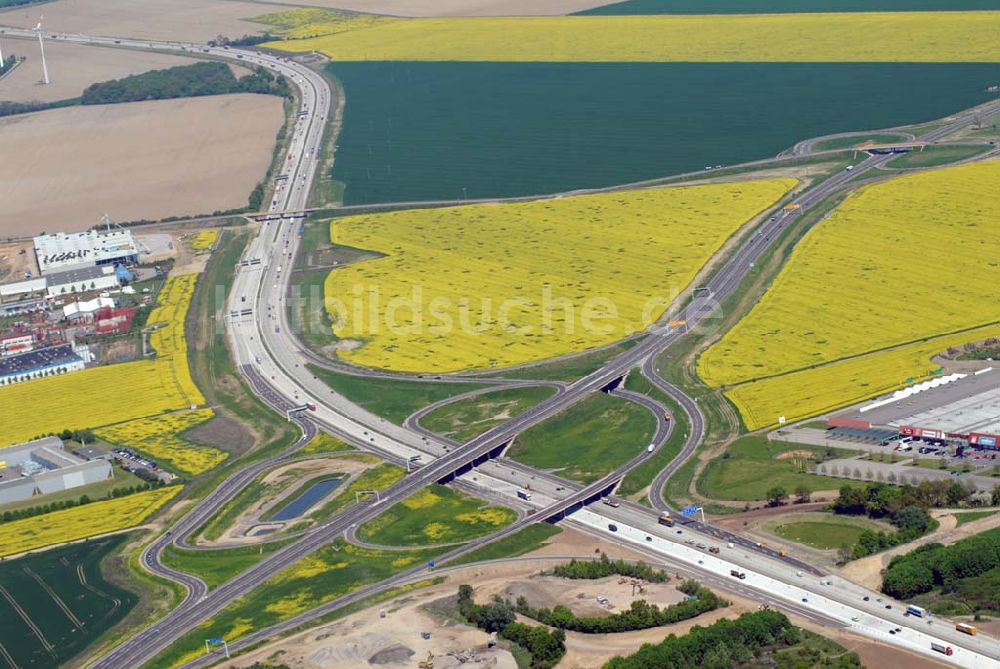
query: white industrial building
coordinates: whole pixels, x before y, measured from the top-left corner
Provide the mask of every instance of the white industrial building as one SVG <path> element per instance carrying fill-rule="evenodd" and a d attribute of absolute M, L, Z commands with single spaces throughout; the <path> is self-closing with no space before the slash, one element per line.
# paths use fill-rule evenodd
<path fill-rule="evenodd" d="M 44 276 L 16 281 L 0 285 L 0 299 L 44 292 L 46 297 L 52 297 L 95 290 L 106 290 L 116 288 L 122 283 L 113 265 L 102 265 L 74 269 L 50 273 Z"/>
<path fill-rule="evenodd" d="M 103 266 L 113 266 L 117 264 L 132 265 L 139 261 L 139 251 L 130 230 L 120 229 L 101 231 L 92 230 L 83 232 L 46 234 L 34 237 L 34 247 L 40 273 L 44 275 L 74 269 Z"/>
<path fill-rule="evenodd" d="M 114 300 L 108 297 L 97 297 L 90 300 L 82 301 L 76 301 L 63 306 L 63 316 L 68 320 L 75 320 L 92 321 L 98 311 L 105 308 L 109 308 L 113 309 L 115 305 Z"/>
<path fill-rule="evenodd" d="M 57 375 L 83 370 L 87 362 L 92 361 L 93 356 L 87 346 L 75 346 L 71 344 L 63 344 L 39 349 L 17 355 L 0 357 L 0 387 L 38 378 Z"/>
<path fill-rule="evenodd" d="M 58 492 L 106 480 L 114 475 L 111 463 L 103 459 L 87 460 L 66 452 L 62 441 L 56 437 L 47 437 L 18 445 L 0 449 L 0 504 L 28 500 L 34 496 Z"/>

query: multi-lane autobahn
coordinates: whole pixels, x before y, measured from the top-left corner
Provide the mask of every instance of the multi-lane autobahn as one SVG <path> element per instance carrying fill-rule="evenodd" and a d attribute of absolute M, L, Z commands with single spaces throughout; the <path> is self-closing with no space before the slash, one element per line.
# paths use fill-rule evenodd
<path fill-rule="evenodd" d="M 209 593 L 199 580 L 161 566 L 158 553 L 173 539 L 164 535 L 142 553 L 144 565 L 184 584 L 191 594 L 181 606 L 104 657 L 95 667 L 138 666 L 229 603 L 289 565 L 420 488 L 501 450 L 521 431 L 548 418 L 637 367 L 689 414 L 692 426 L 681 455 L 656 479 L 654 491 L 693 451 L 703 436 L 704 421 L 695 401 L 657 375 L 652 361 L 689 329 L 713 317 L 717 304 L 734 292 L 756 260 L 769 249 L 784 227 L 831 195 L 852 186 L 863 175 L 883 165 L 890 157 L 875 156 L 818 184 L 796 199 L 797 209 L 779 210 L 743 238 L 703 288 L 670 318 L 687 322 L 687 328 L 654 327 L 630 350 L 521 415 L 467 443 L 456 446 L 387 422 L 331 391 L 308 370 L 309 357 L 290 330 L 285 302 L 289 274 L 298 249 L 297 221 L 264 221 L 236 276 L 227 308 L 219 315 L 227 320 L 233 354 L 259 396 L 278 411 L 311 402 L 317 411 L 300 420 L 306 440 L 319 425 L 357 444 L 401 458 L 420 455 L 427 464 L 386 492 L 380 500 L 358 504 Z M 283 174 L 289 177 L 270 204 L 270 210 L 280 212 L 304 210 L 316 168 L 333 94 L 322 76 L 301 65 L 272 55 L 180 44 L 60 34 L 59 39 L 97 45 L 180 51 L 198 50 L 213 56 L 267 66 L 289 78 L 299 91 L 300 117 L 291 138 Z M 768 578 L 790 591 L 784 602 L 823 617 L 823 609 L 809 604 L 809 598 L 851 608 L 871 617 L 872 625 L 885 627 L 894 616 L 864 604 L 856 586 L 802 580 L 794 562 L 775 560 L 746 543 L 711 561 L 753 569 L 762 580 L 758 591 L 763 593 Z M 592 508 L 574 522 L 625 541 L 637 541 L 643 549 L 712 574 L 708 556 L 694 558 L 676 536 L 656 524 L 656 515 L 633 504 L 614 509 Z M 539 518 L 573 508 L 600 489 L 561 485 L 546 475 L 490 463 L 479 468 L 472 479 L 486 486 L 521 486 L 529 476 L 546 500 Z M 275 459 L 238 472 L 172 527 L 173 537 L 189 534 L 263 469 Z M 989 640 L 960 638 L 936 628 L 937 637 L 958 648 L 956 660 L 966 666 L 999 666 L 985 654 Z M 931 142 L 969 121 L 962 118 L 920 139 Z M 892 641 L 883 629 L 858 627 L 859 631 Z M 712 536 L 713 528 L 689 525 L 702 536 Z M 620 471 L 598 483 L 613 484 Z M 653 494 L 654 504 L 664 506 L 659 494 Z M 807 592 L 800 604 L 792 597 Z M 635 466 L 645 457 L 641 454 L 629 466 Z M 667 438 L 661 428 L 657 444 Z"/>

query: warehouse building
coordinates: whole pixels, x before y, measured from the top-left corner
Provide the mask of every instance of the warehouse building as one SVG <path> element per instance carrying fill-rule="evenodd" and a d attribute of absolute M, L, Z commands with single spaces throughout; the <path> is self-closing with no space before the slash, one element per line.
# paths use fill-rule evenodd
<path fill-rule="evenodd" d="M 56 437 L 47 437 L 18 445 L 0 449 L 0 504 L 29 500 L 34 496 L 59 492 L 102 481 L 113 476 L 113 469 L 110 462 L 104 459 L 87 460 L 66 452 L 62 441 Z"/>
<path fill-rule="evenodd" d="M 60 233 L 41 235 L 34 238 L 34 247 L 39 269 L 42 275 L 74 269 L 118 265 L 132 265 L 138 263 L 139 251 L 130 231 L 121 229 L 109 230 L 102 231 L 90 231 L 70 233 Z"/>
<path fill-rule="evenodd" d="M 87 347 L 76 347 L 69 343 L 38 349 L 17 355 L 0 358 L 0 386 L 5 386 L 41 377 L 59 375 L 84 369 L 90 353 Z"/>
<path fill-rule="evenodd" d="M 0 285 L 0 298 L 6 298 L 40 293 L 44 293 L 47 298 L 95 290 L 107 290 L 116 288 L 121 285 L 122 273 L 116 270 L 116 266 L 104 265 L 100 266 L 85 267 L 50 273 L 44 276 L 12 282 Z"/>

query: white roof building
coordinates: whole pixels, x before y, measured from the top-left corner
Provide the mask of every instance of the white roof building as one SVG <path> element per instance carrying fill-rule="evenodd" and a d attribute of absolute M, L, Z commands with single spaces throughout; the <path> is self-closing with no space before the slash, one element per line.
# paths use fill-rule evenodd
<path fill-rule="evenodd" d="M 63 309 L 64 317 L 69 319 L 88 316 L 93 314 L 103 307 L 114 307 L 114 299 L 103 297 L 97 297 L 90 300 L 73 302 L 64 306 Z"/>
<path fill-rule="evenodd" d="M 101 265 L 128 264 L 138 263 L 139 251 L 130 230 L 115 229 L 104 231 L 89 230 L 84 232 L 47 234 L 34 237 L 34 248 L 40 272 L 44 274 Z"/>

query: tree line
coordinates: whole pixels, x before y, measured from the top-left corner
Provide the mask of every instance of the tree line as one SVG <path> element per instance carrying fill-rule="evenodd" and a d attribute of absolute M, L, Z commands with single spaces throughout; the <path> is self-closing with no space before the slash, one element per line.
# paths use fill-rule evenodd
<path fill-rule="evenodd" d="M 515 622 L 516 618 L 515 612 L 509 601 L 495 596 L 489 604 L 477 605 L 474 600 L 472 587 L 468 585 L 460 585 L 458 592 L 458 602 L 459 612 L 464 619 L 489 633 L 495 633 L 500 637 L 508 640 L 524 649 L 531 657 L 531 669 L 550 669 L 556 665 L 566 652 L 565 643 L 565 633 L 559 629 L 552 631 L 540 626 L 532 626 Z"/>
<path fill-rule="evenodd" d="M 923 480 L 917 485 L 892 485 L 881 482 L 873 482 L 859 488 L 847 485 L 841 487 L 839 496 L 833 505 L 833 510 L 838 513 L 857 515 L 865 514 L 873 518 L 891 516 L 904 507 L 913 506 L 925 509 L 948 506 L 958 506 L 970 498 L 970 491 L 957 480 Z"/>
<path fill-rule="evenodd" d="M 46 514 L 56 511 L 72 508 L 89 504 L 95 501 L 101 501 L 101 499 L 93 499 L 84 493 L 80 498 L 55 501 L 31 507 L 4 511 L 0 516 L 0 524 Z M 105 495 L 104 500 L 115 499 L 163 486 L 163 482 L 157 480 L 137 485 L 112 489 Z"/>
<path fill-rule="evenodd" d="M 66 107 L 74 106 L 80 103 L 80 98 L 70 98 L 68 99 L 51 102 L 24 102 L 0 101 L 0 117 Z"/>
<path fill-rule="evenodd" d="M 865 515 L 876 519 L 887 518 L 898 530 L 893 532 L 866 530 L 862 532 L 856 544 L 848 550 L 841 550 L 841 560 L 857 559 L 912 541 L 935 528 L 937 524 L 925 510 L 950 498 L 951 486 L 940 486 L 938 482 L 923 481 L 919 486 L 894 486 L 879 482 L 869 484 L 863 487 L 843 486 L 832 506 L 835 513 L 849 515 Z M 967 495 L 964 487 L 957 483 L 953 483 Z"/>
<path fill-rule="evenodd" d="M 604 669 L 687 669 L 694 667 L 713 669 L 725 669 L 751 662 L 767 647 L 778 645 L 791 645 L 799 642 L 800 634 L 786 616 L 777 611 L 765 610 L 757 612 L 746 613 L 735 619 L 722 619 L 707 627 L 694 627 L 688 634 L 679 637 L 671 634 L 658 644 L 647 644 L 629 656 L 613 658 L 604 665 Z"/>
<path fill-rule="evenodd" d="M 229 66 L 223 63 L 212 61 L 151 71 L 114 80 L 92 84 L 85 89 L 80 102 L 85 105 L 104 104 L 236 93 L 259 93 L 291 97 L 289 86 L 283 78 L 276 76 L 263 67 L 257 67 L 249 74 L 237 78 Z"/>
<path fill-rule="evenodd" d="M 924 545 L 904 555 L 892 558 L 883 579 L 882 591 L 896 598 L 904 599 L 928 592 L 939 586 L 945 592 L 956 589 L 959 580 L 981 575 L 1000 566 L 1000 529 L 993 529 L 962 540 L 948 546 L 936 543 Z"/>
<path fill-rule="evenodd" d="M 553 570 L 553 574 L 560 577 L 571 579 L 587 579 L 592 580 L 614 575 L 637 578 L 652 582 L 664 583 L 670 581 L 670 576 L 667 572 L 656 569 L 645 563 L 630 563 L 620 559 L 611 561 L 606 554 L 602 552 L 599 560 L 579 560 L 573 559 L 568 563 L 556 566 Z"/>
<path fill-rule="evenodd" d="M 718 608 L 728 606 L 729 602 L 694 580 L 687 580 L 676 588 L 687 595 L 684 601 L 662 608 L 643 600 L 633 600 L 629 609 L 611 615 L 579 617 L 567 607 L 558 605 L 551 609 L 531 607 L 523 596 L 519 596 L 513 608 L 516 612 L 548 626 L 564 630 L 593 634 L 618 633 L 652 628 L 687 620 Z"/>

